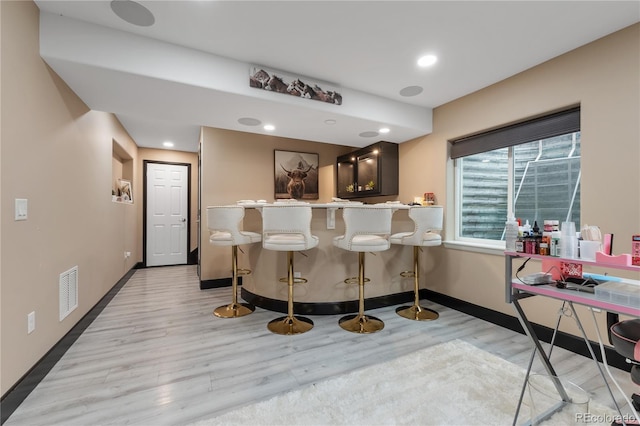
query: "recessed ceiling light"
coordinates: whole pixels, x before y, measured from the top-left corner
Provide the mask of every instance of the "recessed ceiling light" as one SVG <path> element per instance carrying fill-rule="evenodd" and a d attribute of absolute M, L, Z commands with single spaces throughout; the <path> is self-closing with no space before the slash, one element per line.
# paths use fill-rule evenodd
<path fill-rule="evenodd" d="M 332 125 L 336 124 L 336 120 L 332 119 L 328 119 L 323 122 L 328 125 Z"/>
<path fill-rule="evenodd" d="M 379 129 L 379 133 L 384 134 L 389 133 L 390 131 L 390 129 L 386 127 L 384 127 Z"/>
<path fill-rule="evenodd" d="M 379 135 L 379 133 L 374 131 L 366 131 L 359 134 L 360 137 L 367 137 L 367 138 L 371 137 L 375 137 Z"/>
<path fill-rule="evenodd" d="M 407 97 L 415 96 L 423 92 L 423 88 L 419 86 L 408 86 L 400 90 L 399 94 L 402 96 Z"/>
<path fill-rule="evenodd" d="M 168 147 L 173 147 L 174 145 L 174 143 L 169 141 L 165 141 L 164 143 L 163 141 L 163 146 Z"/>
<path fill-rule="evenodd" d="M 145 7 L 139 3 L 129 0 L 112 0 L 110 4 L 112 10 L 118 17 L 131 24 L 145 27 L 153 25 L 155 21 L 154 15 Z"/>
<path fill-rule="evenodd" d="M 420 57 L 417 62 L 417 64 L 421 67 L 428 67 L 434 65 L 437 61 L 437 57 L 434 55 L 427 55 Z"/>
<path fill-rule="evenodd" d="M 263 127 L 265 131 L 271 131 L 275 130 L 275 126 L 271 125 L 272 124 L 268 124 Z"/>
<path fill-rule="evenodd" d="M 261 124 L 261 121 L 257 119 L 249 117 L 242 117 L 237 120 L 240 124 L 248 126 L 256 126 Z"/>

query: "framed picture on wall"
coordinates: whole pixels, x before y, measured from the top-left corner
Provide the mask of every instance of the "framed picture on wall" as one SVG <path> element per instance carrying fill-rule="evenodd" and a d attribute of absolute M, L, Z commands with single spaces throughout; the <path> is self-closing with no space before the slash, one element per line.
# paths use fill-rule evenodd
<path fill-rule="evenodd" d="M 122 202 L 126 202 L 133 203 L 132 187 L 131 182 L 127 180 L 122 179 L 118 179 L 118 190 L 120 198 Z"/>
<path fill-rule="evenodd" d="M 275 150 L 274 159 L 275 199 L 281 199 L 314 200 L 319 198 L 318 181 L 319 154 L 315 153 L 311 153 Z"/>

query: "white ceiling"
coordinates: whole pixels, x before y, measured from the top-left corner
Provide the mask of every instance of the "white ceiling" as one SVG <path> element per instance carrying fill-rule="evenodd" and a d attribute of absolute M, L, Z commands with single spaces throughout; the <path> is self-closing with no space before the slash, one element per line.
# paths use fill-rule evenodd
<path fill-rule="evenodd" d="M 114 112 L 139 146 L 161 148 L 164 140 L 172 140 L 178 150 L 197 151 L 199 127 L 206 126 L 361 147 L 383 139 L 400 143 L 431 132 L 431 109 L 483 88 L 606 35 L 640 21 L 640 1 L 198 1 L 139 1 L 156 19 L 152 26 L 137 26 L 124 21 L 113 12 L 110 1 L 59 1 L 41 0 L 36 2 L 41 11 L 41 55 L 91 109 Z M 344 97 L 340 106 L 247 87 L 249 71 L 253 65 L 335 89 Z M 438 55 L 438 62 L 429 69 L 417 68 L 416 59 L 427 52 Z M 239 124 L 238 118 L 249 117 L 277 126 L 275 131 Z M 421 86 L 424 92 L 410 98 L 399 95 L 400 90 L 409 86 Z M 362 138 L 361 132 L 377 132 L 383 125 L 390 128 L 389 134 Z M 336 120 L 334 125 L 324 124 L 327 119 Z"/>

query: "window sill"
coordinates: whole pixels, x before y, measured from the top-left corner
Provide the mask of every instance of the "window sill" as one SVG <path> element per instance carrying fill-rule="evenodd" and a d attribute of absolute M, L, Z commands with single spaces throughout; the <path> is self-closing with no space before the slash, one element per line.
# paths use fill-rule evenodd
<path fill-rule="evenodd" d="M 476 252 L 480 253 L 493 255 L 504 256 L 505 248 L 503 244 L 498 245 L 488 244 L 473 243 L 469 242 L 453 241 L 444 241 L 443 244 L 445 248 L 457 250 Z"/>

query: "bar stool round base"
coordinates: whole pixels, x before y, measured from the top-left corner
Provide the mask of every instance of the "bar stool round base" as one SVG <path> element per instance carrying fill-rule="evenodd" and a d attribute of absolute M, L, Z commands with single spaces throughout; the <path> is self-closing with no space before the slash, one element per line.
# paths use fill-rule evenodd
<path fill-rule="evenodd" d="M 307 318 L 299 316 L 292 316 L 294 317 L 285 316 L 273 320 L 268 323 L 268 329 L 273 333 L 283 335 L 294 335 L 304 333 L 312 329 L 314 325 L 313 321 Z"/>
<path fill-rule="evenodd" d="M 342 317 L 339 321 L 340 327 L 347 331 L 362 334 L 374 333 L 383 329 L 384 327 L 384 322 L 376 317 L 365 315 L 353 314 Z"/>
<path fill-rule="evenodd" d="M 255 311 L 255 306 L 245 303 L 231 303 L 231 304 L 219 307 L 215 309 L 213 313 L 216 317 L 223 318 L 233 318 L 245 316 Z"/>
<path fill-rule="evenodd" d="M 418 306 L 415 305 L 411 306 L 401 306 L 396 309 L 396 313 L 400 316 L 411 320 L 422 321 L 428 321 L 438 319 L 439 315 L 436 311 Z"/>

